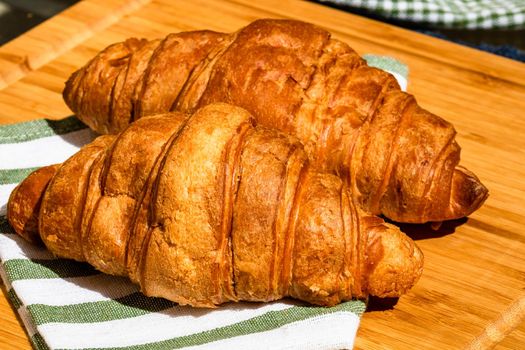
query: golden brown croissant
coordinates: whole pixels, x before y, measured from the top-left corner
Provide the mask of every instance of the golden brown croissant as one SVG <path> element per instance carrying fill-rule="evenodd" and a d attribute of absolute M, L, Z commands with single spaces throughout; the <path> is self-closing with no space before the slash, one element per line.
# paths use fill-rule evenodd
<path fill-rule="evenodd" d="M 317 172 L 310 166 L 302 145 L 295 139 L 273 130 L 257 126 L 245 110 L 225 104 L 211 104 L 199 110 L 189 118 L 180 112 L 142 118 L 116 136 L 101 136 L 62 164 L 40 169 L 32 174 L 13 191 L 8 204 L 8 219 L 18 233 L 32 241 L 40 239 L 57 256 L 86 261 L 105 273 L 127 276 L 139 285 L 146 295 L 163 297 L 182 304 L 210 307 L 229 301 L 269 301 L 289 296 L 319 305 L 332 305 L 355 297 L 362 298 L 370 294 L 380 296 L 399 296 L 413 286 L 421 274 L 423 257 L 415 243 L 397 228 L 376 217 L 367 215 L 356 207 L 339 177 Z"/>
<path fill-rule="evenodd" d="M 338 174 L 352 187 L 352 194 L 364 209 L 373 214 L 382 214 L 396 221 L 418 223 L 449 220 L 469 215 L 483 203 L 488 192 L 473 173 L 459 166 L 460 148 L 455 141 L 455 130 L 451 124 L 421 108 L 410 94 L 402 92 L 393 76 L 381 70 L 370 67 L 348 45 L 331 37 L 327 31 L 306 23 L 287 20 L 258 20 L 233 34 L 199 31 L 170 34 L 165 39 L 152 41 L 132 39 L 110 46 L 70 77 L 64 91 L 65 101 L 81 120 L 99 133 L 115 133 L 142 116 L 171 111 L 191 112 L 211 102 L 226 102 L 243 107 L 255 116 L 259 124 L 276 128 L 296 136 L 301 140 L 313 164 L 322 170 Z"/>

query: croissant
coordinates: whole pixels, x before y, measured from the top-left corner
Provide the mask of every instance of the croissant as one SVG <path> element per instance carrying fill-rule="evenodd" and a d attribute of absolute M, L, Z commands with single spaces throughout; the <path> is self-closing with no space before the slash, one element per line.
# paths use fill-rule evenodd
<path fill-rule="evenodd" d="M 259 124 L 279 129 L 300 138 L 313 165 L 322 171 L 339 174 L 352 190 L 352 194 L 361 207 L 373 214 L 382 214 L 395 221 L 417 223 L 438 222 L 467 216 L 481 206 L 489 193 L 473 173 L 459 165 L 460 149 L 455 140 L 455 130 L 451 124 L 421 108 L 412 95 L 402 92 L 393 76 L 381 70 L 367 66 L 366 62 L 346 44 L 330 37 L 330 33 L 310 24 L 289 20 L 258 20 L 231 35 L 209 31 L 197 31 L 172 34 L 161 40 L 131 39 L 109 46 L 68 79 L 63 95 L 66 103 L 82 121 L 100 133 L 115 133 L 143 116 L 170 111 L 193 112 L 198 108 L 212 102 L 224 102 L 241 106 L 253 114 Z"/>
<path fill-rule="evenodd" d="M 106 274 L 128 276 L 146 295 L 163 297 L 179 303 L 200 307 L 211 307 L 229 301 L 269 301 L 289 296 L 318 305 L 333 305 L 345 300 L 375 295 L 382 297 L 399 296 L 413 286 L 422 272 L 423 255 L 414 242 L 397 228 L 377 217 L 366 214 L 354 204 L 344 183 L 335 175 L 317 172 L 310 164 L 302 145 L 295 139 L 272 129 L 256 126 L 250 114 L 241 108 L 219 103 L 205 106 L 190 117 L 176 112 L 142 118 L 115 136 L 101 136 L 62 164 L 42 168 L 34 172 L 13 191 L 8 204 L 8 218 L 15 231 L 30 241 L 42 240 L 50 251 L 58 256 L 87 262 Z"/>

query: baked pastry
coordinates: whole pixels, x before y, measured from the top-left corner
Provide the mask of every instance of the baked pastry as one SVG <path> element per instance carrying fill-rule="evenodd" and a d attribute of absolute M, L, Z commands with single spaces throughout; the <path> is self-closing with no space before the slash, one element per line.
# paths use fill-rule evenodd
<path fill-rule="evenodd" d="M 69 78 L 64 91 L 64 100 L 81 120 L 100 133 L 116 133 L 142 116 L 171 111 L 191 113 L 200 107 L 213 102 L 224 102 L 241 106 L 253 114 L 259 124 L 277 129 L 298 137 L 303 144 L 312 164 L 322 171 L 338 174 L 351 188 L 353 196 L 363 209 L 373 214 L 382 214 L 395 221 L 417 223 L 438 222 L 467 216 L 478 208 L 487 197 L 488 191 L 473 173 L 460 166 L 460 148 L 455 140 L 456 132 L 451 124 L 420 107 L 413 96 L 401 91 L 393 76 L 381 70 L 371 67 L 345 43 L 331 37 L 329 32 L 310 24 L 289 20 L 259 20 L 232 34 L 198 31 L 171 34 L 161 40 L 131 39 L 109 46 Z"/>
<path fill-rule="evenodd" d="M 13 191 L 8 204 L 8 218 L 17 233 L 32 241 L 42 240 L 49 250 L 58 256 L 87 262 L 104 273 L 126 276 L 139 285 L 144 294 L 198 307 L 211 307 L 229 301 L 270 301 L 288 296 L 319 305 L 333 305 L 352 298 L 364 298 L 370 294 L 382 297 L 400 296 L 413 286 L 422 272 L 423 256 L 416 244 L 396 227 L 364 212 L 354 203 L 346 185 L 335 175 L 318 172 L 311 166 L 301 144 L 294 138 L 265 127 L 255 126 L 252 117 L 243 109 L 225 104 L 210 104 L 189 116 L 176 112 L 143 118 L 132 124 L 119 134 L 101 136 L 63 163 L 37 170 Z"/>

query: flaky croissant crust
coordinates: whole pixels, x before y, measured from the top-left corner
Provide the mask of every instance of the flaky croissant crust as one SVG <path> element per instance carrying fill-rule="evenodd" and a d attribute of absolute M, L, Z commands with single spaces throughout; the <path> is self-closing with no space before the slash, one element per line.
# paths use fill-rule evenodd
<path fill-rule="evenodd" d="M 69 78 L 64 91 L 64 99 L 77 116 L 97 132 L 114 133 L 143 116 L 170 111 L 193 112 L 198 108 L 212 102 L 225 102 L 241 106 L 253 114 L 259 124 L 276 128 L 298 137 L 304 145 L 312 164 L 322 170 L 340 175 L 352 189 L 352 194 L 364 209 L 374 214 L 382 214 L 396 221 L 421 223 L 429 221 L 442 221 L 466 216 L 478 208 L 486 198 L 488 191 L 473 173 L 459 166 L 460 148 L 455 140 L 455 131 L 451 124 L 421 108 L 410 94 L 401 91 L 393 76 L 381 70 L 371 67 L 345 43 L 331 37 L 327 31 L 310 24 L 289 20 L 258 20 L 232 34 L 202 31 L 171 34 L 161 40 L 130 39 L 110 46 Z"/>
<path fill-rule="evenodd" d="M 211 104 L 199 110 L 192 117 L 179 113 L 164 114 L 140 119 L 116 136 L 101 136 L 62 164 L 42 168 L 33 173 L 14 190 L 8 204 L 8 220 L 19 234 L 32 241 L 42 240 L 55 255 L 88 262 L 105 273 L 127 276 L 147 295 L 163 297 L 179 303 L 202 307 L 211 307 L 229 301 L 269 301 L 289 296 L 315 304 L 332 305 L 355 297 L 363 298 L 370 294 L 384 297 L 401 295 L 414 285 L 422 271 L 423 257 L 416 244 L 396 227 L 365 213 L 354 204 L 347 187 L 337 176 L 318 172 L 310 165 L 302 145 L 295 139 L 273 130 L 254 125 L 252 117 L 243 109 L 224 104 Z"/>

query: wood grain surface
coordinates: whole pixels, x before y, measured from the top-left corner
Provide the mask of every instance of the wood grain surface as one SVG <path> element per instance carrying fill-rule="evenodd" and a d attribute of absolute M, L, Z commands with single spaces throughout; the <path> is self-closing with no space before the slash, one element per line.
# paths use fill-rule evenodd
<path fill-rule="evenodd" d="M 208 0 L 184 1 L 111 1 L 85 0 L 1 48 L 0 55 L 0 124 L 45 117 L 57 119 L 72 115 L 60 97 L 64 84 L 68 76 L 104 47 L 132 36 L 151 38 L 162 37 L 171 32 L 198 29 L 233 31 L 255 19 L 264 17 L 301 19 L 324 27 L 362 54 L 369 53 L 388 55 L 405 62 L 410 67 L 409 88 L 422 106 L 453 123 L 458 131 L 457 139 L 462 147 L 462 163 L 478 175 L 490 191 L 490 196 L 483 207 L 466 220 L 447 223 L 436 233 L 427 226 L 405 225 L 402 229 L 417 240 L 425 255 L 425 270 L 420 281 L 412 291 L 397 301 L 371 300 L 369 311 L 363 316 L 356 343 L 356 349 L 462 349 L 469 346 L 473 349 L 519 349 L 525 347 L 525 327 L 522 308 L 525 289 L 525 79 L 525 65 L 521 63 L 346 13 L 310 2 L 274 0 L 255 1 L 243 0 L 213 1 Z M 29 348 L 29 343 L 17 317 L 6 300 L 4 295 L 0 297 L 0 349 Z"/>

